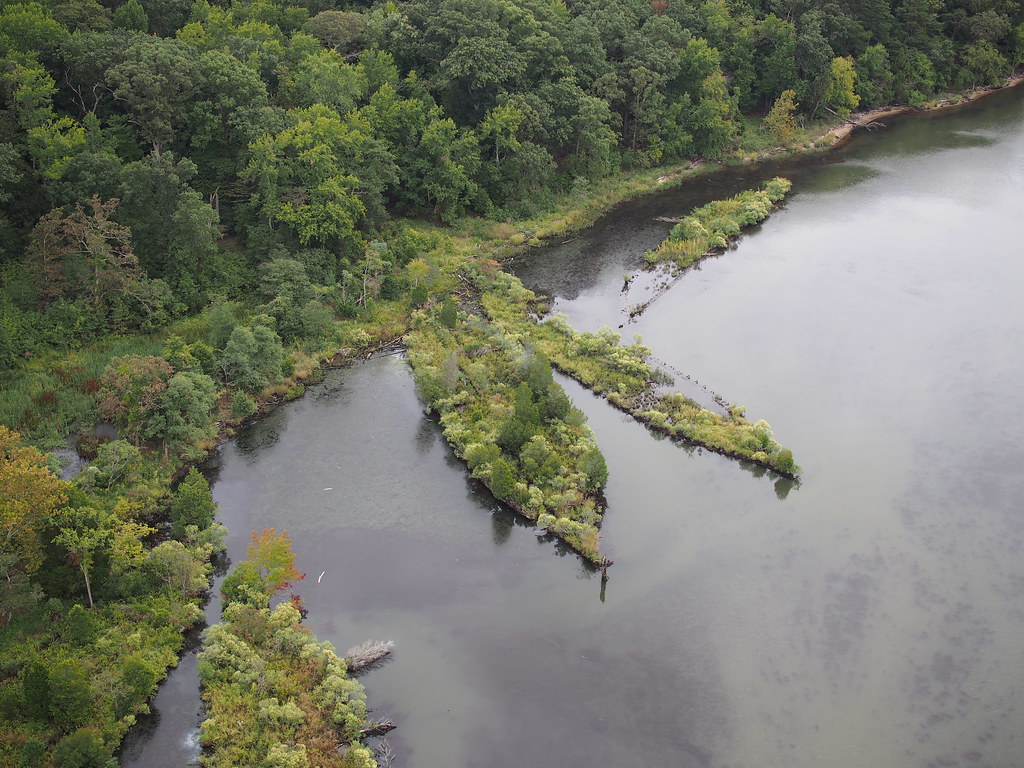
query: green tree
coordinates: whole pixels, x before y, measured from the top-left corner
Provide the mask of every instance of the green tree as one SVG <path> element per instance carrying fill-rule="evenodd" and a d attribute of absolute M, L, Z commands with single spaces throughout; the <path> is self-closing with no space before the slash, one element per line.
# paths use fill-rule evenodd
<path fill-rule="evenodd" d="M 479 150 L 476 137 L 472 132 L 460 131 L 452 120 L 446 118 L 432 120 L 424 130 L 412 161 L 412 171 L 420 180 L 424 204 L 437 218 L 446 223 L 453 223 L 471 204 L 478 192 L 475 175 L 479 166 Z"/>
<path fill-rule="evenodd" d="M 331 108 L 339 114 L 345 114 L 354 108 L 367 92 L 367 82 L 363 68 L 347 63 L 342 55 L 334 51 L 322 51 L 303 59 L 283 80 L 279 90 L 279 97 L 286 106 L 304 108 L 319 104 Z"/>
<path fill-rule="evenodd" d="M 51 698 L 50 691 L 50 676 L 48 666 L 39 660 L 30 660 L 21 672 L 22 696 L 25 708 L 25 713 L 29 718 L 41 722 L 45 722 L 49 719 Z"/>
<path fill-rule="evenodd" d="M 141 651 L 136 651 L 125 658 L 121 666 L 121 680 L 124 687 L 127 700 L 133 704 L 143 702 L 154 689 L 159 679 L 158 673 L 147 660 Z"/>
<path fill-rule="evenodd" d="M 766 106 L 781 93 L 787 90 L 799 90 L 801 86 L 797 72 L 796 59 L 797 34 L 795 25 L 791 21 L 786 21 L 773 14 L 768 14 L 765 18 L 757 22 L 753 36 L 754 54 L 758 63 L 759 76 L 751 85 L 752 94 L 749 103 Z"/>
<path fill-rule="evenodd" d="M 212 421 L 212 414 L 216 401 L 216 387 L 208 375 L 183 370 L 170 378 L 162 394 L 160 409 L 150 417 L 144 431 L 145 437 L 163 440 L 166 457 L 170 446 L 180 446 L 193 444 L 209 434 Z"/>
<path fill-rule="evenodd" d="M 100 389 L 97 396 L 101 415 L 106 419 L 114 421 L 120 426 L 123 435 L 137 444 L 145 437 L 151 420 L 158 415 L 163 405 L 163 397 L 168 382 L 174 374 L 170 365 L 161 358 L 153 356 L 127 356 L 111 359 L 100 380 Z"/>
<path fill-rule="evenodd" d="M 238 322 L 237 316 L 239 309 L 238 303 L 219 300 L 214 303 L 209 312 L 209 342 L 211 347 L 216 350 L 224 350 Z"/>
<path fill-rule="evenodd" d="M 798 106 L 795 100 L 797 94 L 792 90 L 786 90 L 778 98 L 764 119 L 763 127 L 772 137 L 777 144 L 788 144 L 793 138 L 796 128 L 794 113 Z"/>
<path fill-rule="evenodd" d="M 281 132 L 258 139 L 249 146 L 249 161 L 241 176 L 252 191 L 249 209 L 269 232 L 283 222 L 299 242 L 341 248 L 352 254 L 362 251 L 362 238 L 359 231 L 367 212 L 382 211 L 383 192 L 396 178 L 394 163 L 382 144 L 372 136 L 372 125 L 352 113 L 343 119 L 327 107 L 316 105 L 306 110 L 292 110 L 289 114 L 293 124 Z"/>
<path fill-rule="evenodd" d="M 890 103 L 894 96 L 893 87 L 894 79 L 889 60 L 888 52 L 882 44 L 869 46 L 856 58 L 856 76 L 857 90 L 864 107 L 875 107 L 885 104 Z"/>
<path fill-rule="evenodd" d="M 822 102 L 824 108 L 834 112 L 842 119 L 846 119 L 849 115 L 860 104 L 860 96 L 856 94 L 855 86 L 856 72 L 854 62 L 851 57 L 836 57 L 832 61 L 828 83 L 824 92 Z"/>
<path fill-rule="evenodd" d="M 15 60 L 5 66 L 0 79 L 7 94 L 7 106 L 19 127 L 26 131 L 52 122 L 55 118 L 53 107 L 53 98 L 57 91 L 55 81 L 41 64 L 28 59 L 23 62 Z"/>
<path fill-rule="evenodd" d="M 7 4 L 0 11 L 0 55 L 8 56 L 12 53 L 36 55 L 40 52 L 52 50 L 69 33 L 64 27 L 53 19 L 50 12 L 37 2 Z"/>
<path fill-rule="evenodd" d="M 325 10 L 315 15 L 304 25 L 303 30 L 318 39 L 323 46 L 329 50 L 344 54 L 358 49 L 364 37 L 366 26 L 365 15 L 351 11 Z"/>
<path fill-rule="evenodd" d="M 192 50 L 180 41 L 149 37 L 134 44 L 125 52 L 123 61 L 111 67 L 106 74 L 106 80 L 114 98 L 127 108 L 130 122 L 136 129 L 140 138 L 151 145 L 153 154 L 159 156 L 165 146 L 175 143 L 179 139 L 192 102 L 195 98 L 199 75 Z"/>
<path fill-rule="evenodd" d="M 241 390 L 236 390 L 232 396 L 230 407 L 231 415 L 237 420 L 242 420 L 253 414 L 256 410 L 256 405 L 250 396 Z"/>
<path fill-rule="evenodd" d="M 143 569 L 151 579 L 164 586 L 170 593 L 183 599 L 189 599 L 197 596 L 207 589 L 209 585 L 208 579 L 209 567 L 200 549 L 187 547 L 180 541 L 171 540 L 163 542 L 152 549 L 146 559 Z"/>
<path fill-rule="evenodd" d="M 137 473 L 142 465 L 142 454 L 139 448 L 124 440 L 112 440 L 102 443 L 97 450 L 97 456 L 93 463 L 100 473 L 96 481 L 107 488 L 120 484 L 127 485 L 137 478 Z"/>
<path fill-rule="evenodd" d="M 303 323 L 301 314 L 304 307 L 315 298 L 316 292 L 301 262 L 291 258 L 274 258 L 260 266 L 260 294 L 266 303 L 261 307 L 261 311 L 276 318 L 278 334 L 286 341 L 291 341 L 303 335 Z"/>
<path fill-rule="evenodd" d="M 973 88 L 979 85 L 995 86 L 1001 84 L 1003 79 L 1010 70 L 1009 64 L 994 45 L 987 41 L 980 41 L 965 46 L 960 54 L 962 65 L 958 78 L 959 84 L 963 87 Z"/>
<path fill-rule="evenodd" d="M 588 450 L 581 458 L 579 464 L 579 470 L 588 478 L 588 488 L 591 490 L 597 490 L 603 487 L 607 481 L 608 476 L 608 472 L 605 460 L 602 453 L 595 447 Z"/>
<path fill-rule="evenodd" d="M 481 124 L 479 130 L 481 138 L 491 144 L 494 150 L 494 165 L 500 165 L 502 157 L 514 153 L 521 146 L 517 136 L 524 119 L 524 113 L 513 104 L 503 104 L 495 107 L 488 111 Z"/>
<path fill-rule="evenodd" d="M 96 623 L 91 613 L 85 609 L 79 604 L 75 604 L 68 613 L 66 617 L 67 635 L 68 640 L 76 645 L 82 646 L 87 645 L 94 640 L 96 633 Z"/>
<path fill-rule="evenodd" d="M 52 520 L 55 512 L 66 500 L 68 485 L 55 476 L 46 465 L 45 457 L 35 448 L 21 445 L 20 435 L 0 425 L 0 559 L 0 578 L 18 589 L 3 593 L 4 601 L 0 605 L 0 616 L 6 621 L 17 608 L 24 606 L 27 598 L 34 594 L 31 584 L 27 581 L 39 568 L 43 561 L 43 543 L 41 535 Z"/>
<path fill-rule="evenodd" d="M 94 607 L 90 577 L 97 554 L 111 543 L 113 532 L 110 514 L 102 510 L 90 507 L 72 508 L 68 507 L 63 510 L 57 525 L 58 532 L 53 541 L 66 551 L 68 563 L 79 570 L 82 575 L 90 608 Z"/>
<path fill-rule="evenodd" d="M 199 471 L 192 467 L 176 489 L 171 508 L 172 534 L 177 538 L 183 538 L 187 525 L 194 525 L 202 531 L 212 524 L 216 508 L 208 481 Z"/>
<path fill-rule="evenodd" d="M 1015 70 L 1024 63 L 1024 21 L 1013 28 L 1011 36 L 1012 45 L 1011 54 L 1011 61 L 1012 65 Z"/>
<path fill-rule="evenodd" d="M 54 720 L 64 729 L 69 730 L 88 721 L 92 705 L 89 678 L 82 664 L 75 660 L 69 659 L 57 663 L 50 668 L 50 713 Z"/>
<path fill-rule="evenodd" d="M 447 328 L 454 329 L 457 324 L 457 305 L 452 296 L 448 295 L 443 301 L 438 315 L 438 319 L 441 324 Z"/>
<path fill-rule="evenodd" d="M 490 489 L 494 496 L 500 500 L 507 499 L 514 489 L 515 485 L 515 481 L 511 468 L 504 458 L 499 457 L 491 464 L 491 474 Z"/>
<path fill-rule="evenodd" d="M 109 768 L 111 760 L 110 750 L 105 746 L 101 737 L 94 728 L 81 728 L 63 738 L 55 747 L 53 755 L 55 764 L 63 768 Z"/>
<path fill-rule="evenodd" d="M 149 20 L 145 10 L 142 5 L 138 0 L 127 0 L 127 2 L 117 8 L 113 15 L 113 25 L 117 28 L 136 31 L 143 33 L 147 33 L 149 29 Z"/>
<path fill-rule="evenodd" d="M 719 72 L 708 77 L 702 85 L 699 99 L 692 108 L 688 116 L 693 134 L 695 151 L 704 157 L 718 158 L 734 139 L 736 131 L 736 125 L 734 120 L 735 106 L 729 93 L 725 77 Z"/>
<path fill-rule="evenodd" d="M 283 348 L 277 333 L 263 326 L 258 326 L 252 330 L 239 325 L 232 332 L 221 358 L 221 365 L 227 380 L 246 392 L 255 392 L 280 376 L 281 366 L 283 359 Z"/>
<path fill-rule="evenodd" d="M 217 214 L 190 185 L 197 175 L 196 165 L 187 158 L 177 159 L 173 153 L 167 151 L 161 155 L 151 154 L 139 161 L 126 165 L 122 171 L 121 203 L 117 218 L 131 229 L 139 263 L 151 278 L 165 278 L 193 311 L 206 304 L 207 297 L 197 289 L 196 282 L 211 283 L 217 273 L 218 241 L 220 236 Z"/>
<path fill-rule="evenodd" d="M 807 14 L 811 19 L 802 23 L 803 28 L 797 36 L 795 51 L 795 60 L 798 74 L 802 81 L 798 94 L 801 102 L 813 118 L 817 116 L 825 93 L 830 81 L 832 70 L 833 51 L 821 32 L 820 22 L 815 14 Z"/>

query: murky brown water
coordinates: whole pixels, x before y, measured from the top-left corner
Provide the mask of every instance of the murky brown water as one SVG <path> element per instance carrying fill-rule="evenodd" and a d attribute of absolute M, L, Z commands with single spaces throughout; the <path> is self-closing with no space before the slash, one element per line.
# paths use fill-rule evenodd
<path fill-rule="evenodd" d="M 249 529 L 285 527 L 295 538 L 310 626 L 341 649 L 369 637 L 396 641 L 394 660 L 364 678 L 376 715 L 400 723 L 391 740 L 401 766 L 631 766 L 908 768 L 1024 765 L 1024 451 L 1021 440 L 1024 312 L 1024 94 L 1017 91 L 964 111 L 906 121 L 827 158 L 786 168 L 796 183 L 788 204 L 734 250 L 680 280 L 634 324 L 626 323 L 621 279 L 668 228 L 652 217 L 682 214 L 700 195 L 677 191 L 621 207 L 593 230 L 518 267 L 526 283 L 546 291 L 579 328 L 624 324 L 623 333 L 640 333 L 661 359 L 771 422 L 805 469 L 799 487 L 715 455 L 660 440 L 569 382 L 566 388 L 589 417 L 611 471 L 602 547 L 616 562 L 606 589 L 588 568 L 510 517 L 470 483 L 419 406 L 404 361 L 385 357 L 332 375 L 304 399 L 281 409 L 224 448 L 214 491 L 231 536 L 230 555 L 241 556 Z M 164 727 L 164 715 L 148 738 L 127 746 L 124 765 L 181 766 L 188 760 L 187 732 Z M 157 709 L 192 712 L 196 694 L 172 683 Z M 746 185 L 751 179 L 725 175 L 701 192 L 706 200 Z"/>

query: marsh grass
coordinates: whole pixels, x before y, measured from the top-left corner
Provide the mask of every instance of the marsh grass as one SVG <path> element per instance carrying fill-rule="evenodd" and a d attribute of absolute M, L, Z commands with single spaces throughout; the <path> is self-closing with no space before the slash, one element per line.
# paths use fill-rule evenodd
<path fill-rule="evenodd" d="M 112 358 L 129 354 L 147 355 L 160 353 L 163 341 L 159 335 L 110 337 L 82 349 L 70 351 L 49 351 L 26 362 L 21 368 L 6 374 L 0 382 L 0 422 L 11 427 L 36 443 L 50 448 L 63 443 L 67 434 L 77 428 L 93 425 L 96 418 L 95 394 L 98 390 L 100 377 Z"/>
<path fill-rule="evenodd" d="M 706 255 L 722 252 L 738 237 L 743 229 L 759 223 L 768 217 L 778 203 L 782 201 L 792 185 L 788 179 L 777 177 L 764 183 L 759 189 L 743 191 L 731 198 L 713 201 L 694 210 L 674 226 L 666 239 L 659 247 L 645 255 L 648 265 L 670 260 L 681 268 L 687 268 Z"/>

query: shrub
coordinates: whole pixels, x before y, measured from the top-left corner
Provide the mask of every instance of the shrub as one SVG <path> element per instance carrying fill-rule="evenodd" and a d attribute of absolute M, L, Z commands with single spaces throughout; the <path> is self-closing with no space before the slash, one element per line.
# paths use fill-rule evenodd
<path fill-rule="evenodd" d="M 241 389 L 235 391 L 232 397 L 230 405 L 230 411 L 233 418 L 240 421 L 253 414 L 256 410 L 256 405 L 253 399 Z"/>
<path fill-rule="evenodd" d="M 788 474 L 794 474 L 797 469 L 792 452 L 789 448 L 784 448 L 775 456 L 773 463 L 776 468 L 781 471 Z"/>
<path fill-rule="evenodd" d="M 193 466 L 177 488 L 171 508 L 172 534 L 177 538 L 181 538 L 187 525 L 194 525 L 200 530 L 204 530 L 212 523 L 216 506 L 213 501 L 208 480 Z"/>
<path fill-rule="evenodd" d="M 45 744 L 37 739 L 33 738 L 29 738 L 24 744 L 21 751 L 20 760 L 20 765 L 24 768 L 35 768 L 42 764 L 46 749 Z"/>
<path fill-rule="evenodd" d="M 510 465 L 502 458 L 498 458 L 491 464 L 491 479 L 490 488 L 493 495 L 499 499 L 506 499 L 514 489 L 515 485 L 514 477 Z"/>
<path fill-rule="evenodd" d="M 584 453 L 580 460 L 579 469 L 588 478 L 588 487 L 592 490 L 596 490 L 602 487 L 606 484 L 608 476 L 608 472 L 605 460 L 600 450 L 595 446 Z"/>
<path fill-rule="evenodd" d="M 468 445 L 464 453 L 464 458 L 471 472 L 481 465 L 491 464 L 499 458 L 501 454 L 501 450 L 497 445 L 481 443 L 473 443 Z"/>
<path fill-rule="evenodd" d="M 66 636 L 71 643 L 78 645 L 86 645 L 92 642 L 96 633 L 95 621 L 91 613 L 80 604 L 76 604 L 68 613 L 66 620 L 67 629 Z"/>
<path fill-rule="evenodd" d="M 90 728 L 81 728 L 63 739 L 55 746 L 53 755 L 54 763 L 62 768 L 106 768 L 117 765 L 116 759 L 112 758 L 109 750 L 105 747 L 101 738 L 95 730 Z"/>
<path fill-rule="evenodd" d="M 21 675 L 22 691 L 25 707 L 25 713 L 30 719 L 45 722 L 49 716 L 51 703 L 49 673 L 48 669 L 41 661 L 33 660 L 26 665 Z"/>
<path fill-rule="evenodd" d="M 78 661 L 67 660 L 54 665 L 50 674 L 50 712 L 56 722 L 65 727 L 78 725 L 87 721 L 91 710 L 91 692 L 88 677 L 84 668 Z"/>

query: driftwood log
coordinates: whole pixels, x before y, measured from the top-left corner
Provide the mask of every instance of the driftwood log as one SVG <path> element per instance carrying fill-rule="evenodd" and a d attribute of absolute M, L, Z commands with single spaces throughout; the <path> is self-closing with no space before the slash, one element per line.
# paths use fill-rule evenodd
<path fill-rule="evenodd" d="M 385 721 L 380 723 L 373 723 L 359 730 L 359 735 L 365 737 L 373 737 L 382 736 L 398 727 L 390 721 Z"/>

